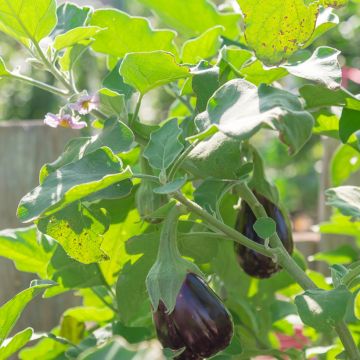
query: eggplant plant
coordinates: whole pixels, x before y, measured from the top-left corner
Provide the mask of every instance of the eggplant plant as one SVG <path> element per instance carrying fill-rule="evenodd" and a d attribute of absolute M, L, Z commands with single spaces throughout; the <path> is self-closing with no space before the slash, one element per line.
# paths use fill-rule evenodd
<path fill-rule="evenodd" d="M 360 359 L 360 279 L 359 248 L 348 245 L 333 252 L 314 254 L 313 258 L 329 263 L 331 277 L 308 268 L 307 262 L 294 243 L 286 206 L 275 184 L 280 184 L 263 159 L 262 148 L 273 141 L 288 150 L 288 160 L 308 151 L 307 145 L 327 136 L 342 142 L 332 161 L 337 173 L 335 185 L 326 191 L 327 204 L 333 207 L 333 218 L 319 227 L 322 232 L 351 235 L 359 241 L 360 187 L 344 185 L 349 176 L 360 168 L 353 165 L 360 152 L 360 97 L 341 86 L 340 51 L 329 46 L 316 46 L 318 39 L 338 24 L 337 8 L 350 5 L 344 0 L 245 0 L 223 1 L 199 0 L 140 0 L 117 3 L 123 8 L 96 8 L 51 0 L 0 0 L 0 31 L 26 49 L 28 65 L 37 69 L 31 77 L 21 68 L 12 68 L 12 59 L 0 58 L 1 83 L 11 82 L 17 86 L 33 86 L 58 97 L 63 105 L 44 114 L 44 124 L 56 133 L 62 127 L 73 129 L 74 135 L 57 159 L 42 166 L 39 176 L 39 184 L 21 198 L 16 215 L 25 227 L 0 231 L 0 255 L 13 261 L 18 270 L 34 274 L 35 281 L 0 307 L 0 360 L 15 356 L 20 359 L 208 359 L 227 360 L 250 359 L 263 355 L 278 359 Z M 82 306 L 68 308 L 59 320 L 59 325 L 44 332 L 30 327 L 14 334 L 14 328 L 25 307 L 38 295 L 48 298 L 75 291 Z M 90 57 L 102 79 L 91 78 L 91 86 L 84 88 L 80 73 Z M 155 111 L 156 121 L 149 119 Z"/>

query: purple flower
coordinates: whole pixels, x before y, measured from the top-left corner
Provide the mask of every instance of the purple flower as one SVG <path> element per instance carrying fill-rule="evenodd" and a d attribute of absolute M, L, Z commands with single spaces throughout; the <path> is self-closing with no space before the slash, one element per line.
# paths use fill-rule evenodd
<path fill-rule="evenodd" d="M 44 123 L 47 125 L 51 127 L 56 128 L 59 126 L 67 128 L 78 129 L 80 129 L 86 127 L 87 125 L 85 121 L 79 121 L 80 117 L 77 116 L 75 117 L 69 114 L 57 114 L 49 113 L 45 115 Z"/>
<path fill-rule="evenodd" d="M 76 103 L 70 104 L 69 107 L 73 110 L 78 112 L 79 114 L 84 115 L 88 114 L 93 110 L 98 108 L 99 100 L 97 95 L 89 96 L 91 95 L 82 95 Z"/>

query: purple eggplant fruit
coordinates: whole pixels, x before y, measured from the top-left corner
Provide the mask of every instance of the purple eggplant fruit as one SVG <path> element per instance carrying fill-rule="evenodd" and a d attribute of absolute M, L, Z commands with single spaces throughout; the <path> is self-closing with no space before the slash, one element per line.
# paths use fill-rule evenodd
<path fill-rule="evenodd" d="M 235 250 L 239 263 L 243 269 L 248 275 L 259 278 L 268 278 L 270 277 L 282 268 L 270 258 L 259 253 L 240 244 L 236 243 L 235 245 Z M 279 208 L 269 200 L 263 196 L 254 192 L 258 200 L 266 210 L 267 215 L 275 221 L 277 233 L 286 250 L 291 254 L 293 250 L 293 242 L 291 228 L 289 223 Z M 246 202 L 242 201 L 240 209 L 237 217 L 235 229 L 250 239 L 260 244 L 264 244 L 264 240 L 257 235 L 253 227 L 256 221 L 256 218 L 250 207 Z"/>
<path fill-rule="evenodd" d="M 231 316 L 222 302 L 200 277 L 192 273 L 188 273 L 183 283 L 177 298 L 174 310 L 169 315 L 166 311 L 164 304 L 160 301 L 157 311 L 154 312 L 154 322 L 159 340 L 165 348 L 176 350 L 183 348 L 186 349 L 175 359 L 179 360 L 199 360 L 210 357 L 227 347 L 231 340 L 233 332 L 233 325 Z"/>

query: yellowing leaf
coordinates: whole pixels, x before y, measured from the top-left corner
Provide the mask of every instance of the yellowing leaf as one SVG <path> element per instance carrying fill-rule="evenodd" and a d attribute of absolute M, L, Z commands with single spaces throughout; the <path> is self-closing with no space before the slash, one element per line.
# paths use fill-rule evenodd
<path fill-rule="evenodd" d="M 255 51 L 258 58 L 266 64 L 276 64 L 280 63 L 286 59 L 303 45 L 311 36 L 314 31 L 318 12 L 318 3 L 304 4 L 304 0 L 272 0 L 274 1 L 262 0 L 257 1 L 251 0 L 238 0 L 245 17 L 245 35 L 248 45 Z"/>

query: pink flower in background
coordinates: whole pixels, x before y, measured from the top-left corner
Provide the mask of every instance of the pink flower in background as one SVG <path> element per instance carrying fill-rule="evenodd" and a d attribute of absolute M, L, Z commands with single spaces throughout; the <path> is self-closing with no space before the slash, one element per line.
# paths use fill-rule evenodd
<path fill-rule="evenodd" d="M 44 123 L 47 125 L 51 127 L 56 128 L 59 126 L 67 128 L 78 129 L 84 128 L 88 124 L 84 121 L 79 121 L 80 117 L 77 116 L 75 117 L 69 114 L 57 114 L 49 113 L 45 115 Z"/>
<path fill-rule="evenodd" d="M 78 112 L 79 114 L 84 115 L 88 114 L 93 110 L 98 108 L 99 100 L 97 95 L 89 96 L 91 95 L 82 95 L 76 103 L 70 104 L 69 107 L 73 110 Z"/>

